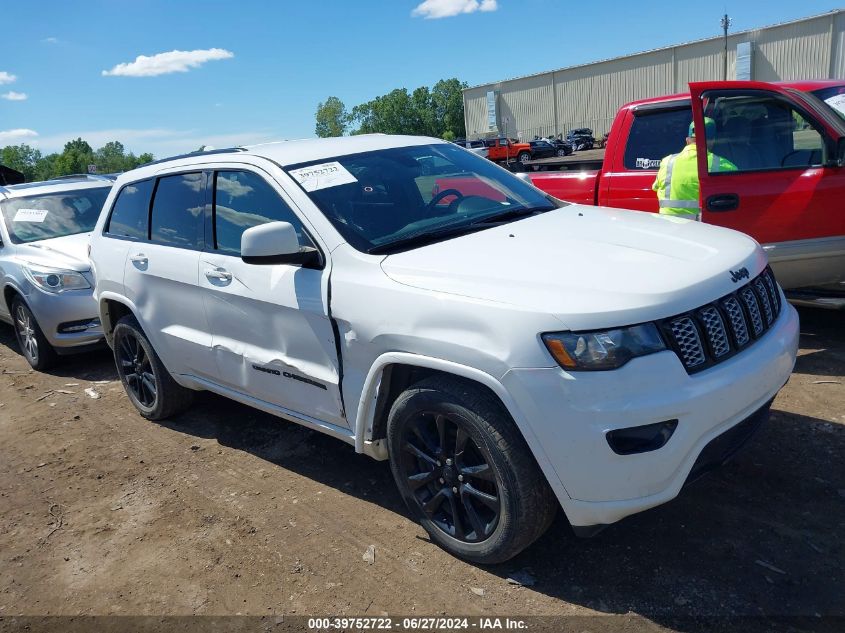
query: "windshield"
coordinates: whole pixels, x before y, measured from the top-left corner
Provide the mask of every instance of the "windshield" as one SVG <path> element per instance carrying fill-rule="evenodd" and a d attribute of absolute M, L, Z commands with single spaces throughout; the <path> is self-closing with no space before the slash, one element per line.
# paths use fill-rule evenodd
<path fill-rule="evenodd" d="M 366 252 L 386 252 L 392 243 L 407 245 L 410 239 L 434 233 L 445 238 L 460 233 L 462 226 L 481 230 L 484 218 L 506 214 L 510 221 L 521 217 L 520 212 L 549 210 L 560 205 L 538 190 L 485 159 L 450 143 L 386 149 L 328 159 L 290 167 L 288 171 L 346 240 L 356 249 Z"/>
<path fill-rule="evenodd" d="M 835 112 L 843 119 L 845 119 L 845 85 L 835 86 L 812 91 L 812 93 L 827 104 Z"/>
<path fill-rule="evenodd" d="M 12 242 L 18 244 L 88 232 L 93 230 L 111 187 L 99 187 L 82 190 L 32 196 L 7 200 L 2 203 L 2 213 Z"/>

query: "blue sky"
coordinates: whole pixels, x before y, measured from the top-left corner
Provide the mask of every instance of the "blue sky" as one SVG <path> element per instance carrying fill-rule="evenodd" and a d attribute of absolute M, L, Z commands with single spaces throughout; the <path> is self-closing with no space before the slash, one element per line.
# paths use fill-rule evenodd
<path fill-rule="evenodd" d="M 201 144 L 220 146 L 313 136 L 316 104 L 334 94 L 351 107 L 397 87 L 414 88 L 454 76 L 473 85 L 718 35 L 723 3 L 665 1 L 645 3 L 611 1 L 582 3 L 560 0 L 328 0 L 298 1 L 88 0 L 84 2 L 3 2 L 0 64 L 0 146 L 24 141 L 45 151 L 59 150 L 66 140 L 81 135 L 95 147 L 116 139 L 137 153 L 148 151 L 160 156 L 196 149 Z M 839 7 L 819 1 L 749 0 L 728 5 L 734 32 L 826 12 Z M 154 59 L 135 62 L 140 54 Z M 467 12 L 443 17 L 459 9 Z"/>

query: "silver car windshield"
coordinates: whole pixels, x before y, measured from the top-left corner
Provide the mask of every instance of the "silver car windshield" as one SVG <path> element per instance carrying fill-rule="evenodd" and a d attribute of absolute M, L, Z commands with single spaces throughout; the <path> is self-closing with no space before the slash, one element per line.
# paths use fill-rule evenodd
<path fill-rule="evenodd" d="M 2 213 L 12 243 L 25 243 L 92 231 L 96 223 L 110 188 L 102 187 L 80 190 L 30 196 L 6 200 L 1 203 Z"/>

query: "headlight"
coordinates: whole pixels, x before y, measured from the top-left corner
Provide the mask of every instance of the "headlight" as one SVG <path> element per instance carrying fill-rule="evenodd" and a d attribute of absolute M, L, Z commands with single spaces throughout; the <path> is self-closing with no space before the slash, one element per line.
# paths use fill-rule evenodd
<path fill-rule="evenodd" d="M 635 357 L 646 355 L 667 349 L 656 327 L 653 322 L 629 327 L 602 331 L 574 333 L 569 332 L 544 334 L 542 339 L 556 361 L 564 368 L 570 370 L 607 370 L 619 368 Z"/>
<path fill-rule="evenodd" d="M 88 281 L 79 272 L 51 268 L 34 265 L 23 265 L 22 268 L 27 278 L 35 285 L 46 292 L 57 293 L 68 290 L 77 290 L 90 288 Z"/>

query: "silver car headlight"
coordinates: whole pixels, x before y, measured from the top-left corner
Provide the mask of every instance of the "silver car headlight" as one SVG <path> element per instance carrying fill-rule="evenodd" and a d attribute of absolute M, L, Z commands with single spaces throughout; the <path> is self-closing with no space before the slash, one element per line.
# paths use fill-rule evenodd
<path fill-rule="evenodd" d="M 611 370 L 621 367 L 634 358 L 662 351 L 667 348 L 656 326 L 653 322 L 629 327 L 590 332 L 568 332 L 543 334 L 542 338 L 548 350 L 561 367 L 568 370 Z"/>
<path fill-rule="evenodd" d="M 50 293 L 58 293 L 69 290 L 76 290 L 89 289 L 91 286 L 81 273 L 74 271 L 53 268 L 30 264 L 24 264 L 22 269 L 27 279 L 40 289 Z"/>

